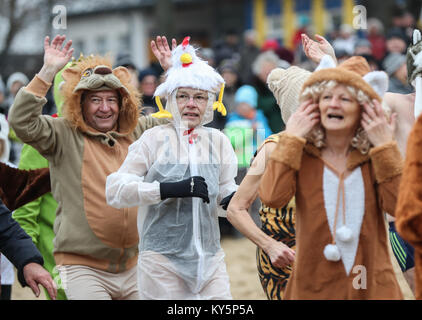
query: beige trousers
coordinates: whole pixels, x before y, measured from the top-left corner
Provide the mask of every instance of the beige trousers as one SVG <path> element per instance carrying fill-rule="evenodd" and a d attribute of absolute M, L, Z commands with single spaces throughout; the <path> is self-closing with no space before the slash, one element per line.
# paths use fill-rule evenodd
<path fill-rule="evenodd" d="M 224 260 L 221 260 L 213 274 L 207 276 L 208 280 L 203 282 L 199 291 L 195 292 L 187 285 L 186 281 L 182 278 L 174 267 L 172 262 L 160 254 L 148 251 L 140 253 L 138 260 L 138 284 L 140 299 L 143 300 L 233 300 L 232 296 L 230 292 L 230 285 L 229 278 Z M 206 270 L 203 270 L 204 274 L 206 274 Z"/>
<path fill-rule="evenodd" d="M 69 300 L 139 300 L 137 284 L 137 268 L 136 266 L 124 272 L 118 273 L 112 273 L 81 265 L 62 265 L 57 267 L 61 280 L 61 285 L 65 291 L 66 295 Z"/>

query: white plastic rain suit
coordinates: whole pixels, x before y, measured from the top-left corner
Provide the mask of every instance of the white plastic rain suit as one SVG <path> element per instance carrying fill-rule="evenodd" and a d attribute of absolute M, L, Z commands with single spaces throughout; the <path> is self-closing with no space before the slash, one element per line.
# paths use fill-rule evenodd
<path fill-rule="evenodd" d="M 190 135 L 181 123 L 174 92 L 167 103 L 167 108 L 173 115 L 173 121 L 169 124 L 155 127 L 144 132 L 141 138 L 130 146 L 128 155 L 120 169 L 107 178 L 106 193 L 108 203 L 116 208 L 139 206 L 138 213 L 139 250 L 138 273 L 139 292 L 142 299 L 231 299 L 229 281 L 224 260 L 224 253 L 220 245 L 220 235 L 217 211 L 224 212 L 219 205 L 220 201 L 238 189 L 234 181 L 237 172 L 237 159 L 227 136 L 215 129 L 202 126 L 211 121 L 213 113 L 212 106 L 215 96 L 210 93 L 207 107 L 201 125 L 196 127 Z M 197 197 L 187 198 L 172 198 L 161 200 L 160 191 L 160 182 L 178 182 L 193 176 L 203 176 L 208 187 L 210 203 L 204 203 L 202 199 Z"/>

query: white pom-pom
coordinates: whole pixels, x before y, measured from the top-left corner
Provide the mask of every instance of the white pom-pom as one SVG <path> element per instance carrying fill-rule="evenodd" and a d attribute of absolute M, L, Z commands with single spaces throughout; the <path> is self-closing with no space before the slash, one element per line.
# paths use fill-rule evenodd
<path fill-rule="evenodd" d="M 337 229 L 336 231 L 336 235 L 337 239 L 343 242 L 348 242 L 352 240 L 353 236 L 351 229 L 344 225 Z"/>
<path fill-rule="evenodd" d="M 340 252 L 338 248 L 335 244 L 329 244 L 324 248 L 324 252 L 323 252 L 326 259 L 330 261 L 339 261 L 341 256 L 340 257 Z"/>

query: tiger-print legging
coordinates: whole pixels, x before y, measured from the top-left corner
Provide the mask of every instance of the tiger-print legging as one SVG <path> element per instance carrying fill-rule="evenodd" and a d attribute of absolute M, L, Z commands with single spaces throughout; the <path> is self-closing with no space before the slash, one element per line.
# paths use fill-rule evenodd
<path fill-rule="evenodd" d="M 278 241 L 282 242 L 292 249 L 295 249 L 295 199 L 293 198 L 288 205 L 282 208 L 270 208 L 262 204 L 260 211 L 260 217 L 262 224 L 262 230 L 268 235 Z M 268 256 L 263 250 L 258 247 L 256 255 L 257 265 L 258 272 L 261 284 L 269 300 L 282 300 L 284 292 L 287 282 L 292 270 L 292 266 L 288 266 L 281 268 L 277 268 L 272 265 Z"/>

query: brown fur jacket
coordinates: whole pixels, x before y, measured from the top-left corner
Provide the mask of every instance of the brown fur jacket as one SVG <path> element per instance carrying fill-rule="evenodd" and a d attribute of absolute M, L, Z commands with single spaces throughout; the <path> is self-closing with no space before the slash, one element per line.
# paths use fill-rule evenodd
<path fill-rule="evenodd" d="M 400 235 L 414 247 L 416 292 L 416 299 L 422 299 L 422 117 L 419 117 L 416 122 L 409 136 L 408 140 L 407 151 L 398 200 L 396 211 L 396 226 Z"/>
<path fill-rule="evenodd" d="M 14 168 L 0 162 L 0 197 L 6 207 L 12 211 L 36 199 L 46 193 L 51 191 L 50 180 L 50 173 L 48 168 L 45 168 L 33 170 L 22 170 Z"/>

